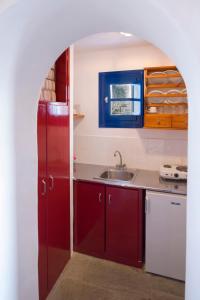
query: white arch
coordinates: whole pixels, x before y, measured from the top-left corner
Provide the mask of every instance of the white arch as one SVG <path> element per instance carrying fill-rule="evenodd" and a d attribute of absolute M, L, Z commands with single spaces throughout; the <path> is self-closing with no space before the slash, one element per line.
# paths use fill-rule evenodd
<path fill-rule="evenodd" d="M 200 24 L 199 12 L 200 6 L 196 0 L 185 1 L 153 0 L 103 0 L 99 1 L 85 0 L 62 0 L 56 1 L 42 0 L 18 0 L 15 4 L 3 10 L 0 16 L 0 35 L 1 39 L 0 56 L 0 97 L 1 101 L 0 120 L 1 145 L 0 150 L 0 237 L 1 241 L 0 252 L 0 299 L 13 300 L 34 300 L 38 299 L 37 282 L 37 173 L 36 118 L 37 101 L 40 85 L 48 69 L 62 51 L 73 42 L 85 36 L 99 32 L 114 31 L 131 32 L 153 43 L 167 53 L 176 63 L 185 78 L 189 94 L 189 101 L 193 102 L 189 107 L 190 118 L 189 123 L 189 164 L 190 168 L 188 202 L 188 215 L 187 230 L 188 234 L 187 253 L 187 279 L 186 300 L 199 300 L 200 295 L 198 269 L 200 269 L 200 241 L 198 241 L 200 230 L 200 204 L 198 192 L 199 184 L 198 180 L 200 166 L 199 122 L 200 104 L 199 99 L 200 89 L 198 80 L 200 65 L 199 57 L 200 39 L 199 35 L 195 35 L 195 30 Z"/>

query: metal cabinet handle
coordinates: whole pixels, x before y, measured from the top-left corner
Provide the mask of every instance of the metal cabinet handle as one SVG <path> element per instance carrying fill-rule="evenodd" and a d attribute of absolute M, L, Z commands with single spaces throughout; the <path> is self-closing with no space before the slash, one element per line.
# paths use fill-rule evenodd
<path fill-rule="evenodd" d="M 109 194 L 108 197 L 108 204 L 111 205 L 111 194 Z"/>
<path fill-rule="evenodd" d="M 102 201 L 102 194 L 100 192 L 98 195 L 99 202 L 101 203 Z"/>
<path fill-rule="evenodd" d="M 54 179 L 52 175 L 49 175 L 50 183 L 51 181 L 49 188 L 49 189 L 51 192 L 54 188 Z"/>
<path fill-rule="evenodd" d="M 41 194 L 42 194 L 43 197 L 46 193 L 46 183 L 45 179 L 41 179 L 43 180 L 41 181 L 43 184 L 43 190 Z"/>

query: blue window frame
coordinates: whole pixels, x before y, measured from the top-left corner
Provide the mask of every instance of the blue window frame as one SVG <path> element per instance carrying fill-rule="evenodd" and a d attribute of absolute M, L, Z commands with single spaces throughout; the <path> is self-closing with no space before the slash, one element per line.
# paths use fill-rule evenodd
<path fill-rule="evenodd" d="M 144 74 L 143 70 L 133 70 L 129 71 L 103 72 L 99 73 L 99 127 L 118 128 L 138 128 L 143 127 L 144 103 L 144 95 L 143 91 L 144 79 Z"/>

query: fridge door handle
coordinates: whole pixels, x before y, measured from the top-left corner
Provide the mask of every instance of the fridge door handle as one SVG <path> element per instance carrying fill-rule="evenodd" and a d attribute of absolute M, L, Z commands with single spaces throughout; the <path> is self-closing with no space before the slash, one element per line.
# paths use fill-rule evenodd
<path fill-rule="evenodd" d="M 150 210 L 150 201 L 148 197 L 149 196 L 146 196 L 145 201 L 145 214 L 148 214 Z"/>
<path fill-rule="evenodd" d="M 171 205 L 180 206 L 182 204 L 179 202 L 172 201 L 171 204 Z"/>
<path fill-rule="evenodd" d="M 54 188 L 54 177 L 51 175 L 49 175 L 50 182 L 49 189 L 51 192 Z"/>
<path fill-rule="evenodd" d="M 41 181 L 43 185 L 43 190 L 41 194 L 42 194 L 43 197 L 45 195 L 47 190 L 46 189 L 46 183 L 45 179 L 41 179 L 43 180 Z"/>

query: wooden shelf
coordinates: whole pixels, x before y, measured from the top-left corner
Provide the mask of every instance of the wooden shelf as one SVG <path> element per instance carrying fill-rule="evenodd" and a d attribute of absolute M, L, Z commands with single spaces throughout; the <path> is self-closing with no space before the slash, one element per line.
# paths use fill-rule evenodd
<path fill-rule="evenodd" d="M 144 105 L 145 109 L 144 114 L 144 127 L 147 128 L 172 129 L 187 129 L 188 123 L 188 114 L 184 112 L 179 114 L 173 114 L 170 107 L 176 107 L 184 106 L 187 110 L 188 103 L 181 100 L 182 102 L 177 103 L 177 101 L 173 101 L 171 98 L 187 98 L 187 92 L 183 93 L 180 89 L 181 94 L 175 91 L 171 91 L 175 93 L 166 93 L 167 91 L 163 94 L 156 93 L 152 90 L 152 94 L 148 94 L 150 93 L 149 89 L 162 89 L 181 88 L 185 88 L 185 84 L 178 69 L 174 66 L 161 66 L 163 67 L 144 68 L 144 95 L 145 101 Z M 171 99 L 170 103 L 151 103 L 153 102 L 152 98 L 160 98 Z M 149 112 L 149 107 L 158 107 L 158 108 L 158 112 L 152 113 Z M 171 82 L 168 80 L 164 80 L 167 78 L 180 78 L 179 82 Z M 166 111 L 170 111 L 172 113 L 164 113 L 165 109 L 161 110 L 164 112 L 160 113 L 161 109 L 159 107 L 169 107 Z M 176 73 L 166 73 L 170 70 L 178 71 Z M 159 78 L 159 80 L 149 82 L 151 78 L 153 79 Z M 155 72 L 167 72 L 165 73 L 159 73 L 151 74 Z"/>
<path fill-rule="evenodd" d="M 147 113 L 144 115 L 155 117 L 161 118 L 164 117 L 181 117 L 179 116 L 184 117 L 188 117 L 188 113 L 179 114 L 167 113 Z"/>
<path fill-rule="evenodd" d="M 147 113 L 146 115 L 145 113 L 144 123 L 144 127 L 147 128 L 151 128 L 177 130 L 186 130 L 188 126 L 188 114 L 151 114 Z"/>
<path fill-rule="evenodd" d="M 73 114 L 74 118 L 76 119 L 80 119 L 85 117 L 85 115 L 81 113 L 77 113 L 79 114 Z"/>
<path fill-rule="evenodd" d="M 172 78 L 181 77 L 181 74 L 179 73 L 174 73 L 170 74 L 163 74 L 149 75 L 146 76 L 147 79 L 152 78 Z"/>
<path fill-rule="evenodd" d="M 175 97 L 187 97 L 187 94 L 183 93 L 176 93 L 172 94 L 145 94 L 145 96 L 143 97 L 148 98 L 164 98 L 168 97 L 166 98 Z"/>
<path fill-rule="evenodd" d="M 182 102 L 180 103 L 146 103 L 145 106 L 151 107 L 151 106 L 155 107 L 170 106 L 188 106 L 188 103 Z"/>
<path fill-rule="evenodd" d="M 151 72 L 154 71 L 160 71 L 173 70 L 177 70 L 177 67 L 173 65 L 174 66 L 164 66 L 152 67 L 148 67 L 144 69 L 147 70 Z"/>
<path fill-rule="evenodd" d="M 162 88 L 186 88 L 185 84 L 183 83 L 173 83 L 175 84 L 171 83 L 167 83 L 169 84 L 148 84 L 147 88 L 159 88 L 157 89 Z"/>

